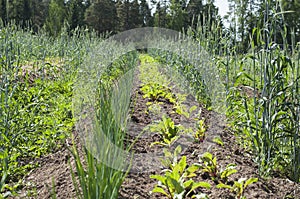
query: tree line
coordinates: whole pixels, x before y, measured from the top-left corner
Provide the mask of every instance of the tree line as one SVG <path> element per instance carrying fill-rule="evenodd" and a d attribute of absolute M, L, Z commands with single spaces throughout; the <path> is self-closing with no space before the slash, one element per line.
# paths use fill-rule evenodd
<path fill-rule="evenodd" d="M 67 27 L 69 31 L 73 30 L 77 27 L 85 27 L 95 30 L 99 33 L 109 32 L 116 33 L 138 27 L 162 27 L 172 29 L 179 31 L 186 31 L 189 27 L 194 29 L 202 25 L 210 26 L 217 23 L 219 27 L 232 36 L 233 41 L 239 42 L 241 51 L 245 51 L 249 45 L 250 38 L 259 34 L 254 31 L 256 29 L 268 29 L 268 25 L 275 27 L 275 32 L 272 32 L 272 36 L 276 42 L 282 44 L 285 40 L 281 35 L 285 35 L 289 44 L 300 41 L 300 0 L 228 0 L 230 7 L 230 12 L 223 19 L 219 16 L 217 7 L 214 0 L 153 0 L 149 1 L 145 0 L 0 0 L 0 16 L 4 25 L 12 21 L 24 28 L 30 27 L 33 31 L 37 32 L 41 29 L 45 29 L 50 35 L 55 36 L 59 34 L 63 27 Z M 227 28 L 225 24 L 229 24 Z"/>
<path fill-rule="evenodd" d="M 206 16 L 209 12 L 214 13 L 214 19 L 217 15 L 217 9 L 213 2 L 214 1 L 203 4 L 202 0 L 190 0 L 189 3 L 181 0 L 161 1 L 151 1 L 151 8 L 147 0 L 71 0 L 0 0 L 0 15 L 3 22 L 6 23 L 13 20 L 23 27 L 31 26 L 36 32 L 40 28 L 44 28 L 52 35 L 58 35 L 64 24 L 68 24 L 70 30 L 74 29 L 79 26 L 84 26 L 92 28 L 100 33 L 107 32 L 114 32 L 114 33 L 139 27 L 161 27 L 168 28 L 180 31 L 184 28 L 188 27 L 194 17 L 206 13 Z"/>

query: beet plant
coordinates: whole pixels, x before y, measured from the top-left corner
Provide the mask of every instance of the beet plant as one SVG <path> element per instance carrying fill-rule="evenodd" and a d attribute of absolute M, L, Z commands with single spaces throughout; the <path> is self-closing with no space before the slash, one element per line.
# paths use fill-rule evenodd
<path fill-rule="evenodd" d="M 233 164 L 230 164 L 226 165 L 225 169 L 222 169 L 217 162 L 217 158 L 212 155 L 211 153 L 207 152 L 205 152 L 201 157 L 200 159 L 201 161 L 199 166 L 203 174 L 208 174 L 211 179 L 216 182 L 225 182 L 225 184 L 228 180 L 228 177 L 237 172 L 238 171 L 234 168 L 237 167 Z"/>
<path fill-rule="evenodd" d="M 162 118 L 162 119 L 159 123 L 150 125 L 150 131 L 153 132 L 158 132 L 162 137 L 162 142 L 155 142 L 151 144 L 160 144 L 169 146 L 175 141 L 179 138 L 180 133 L 183 132 L 183 127 L 180 125 L 175 125 L 171 118 L 167 117 L 164 114 Z"/>
<path fill-rule="evenodd" d="M 180 160 L 177 160 L 177 156 L 181 150 L 180 145 L 176 149 L 173 156 L 169 151 L 165 151 L 166 158 L 173 157 L 174 158 L 168 159 L 172 162 L 163 161 L 163 164 L 167 166 L 167 169 L 163 170 L 164 175 L 150 175 L 150 178 L 155 179 L 159 182 L 150 193 L 159 193 L 165 196 L 170 199 L 182 199 L 187 197 L 198 198 L 204 198 L 205 196 L 204 194 L 195 192 L 199 188 L 210 189 L 211 185 L 206 182 L 195 182 L 192 178 L 196 176 L 196 172 L 198 171 L 199 167 L 195 165 L 188 166 L 186 160 L 186 156 L 182 156 Z"/>

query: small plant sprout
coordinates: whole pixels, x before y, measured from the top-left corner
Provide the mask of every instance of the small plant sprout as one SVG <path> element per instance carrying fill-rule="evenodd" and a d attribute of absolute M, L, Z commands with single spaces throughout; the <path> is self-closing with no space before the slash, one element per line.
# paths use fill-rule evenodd
<path fill-rule="evenodd" d="M 179 125 L 175 125 L 171 118 L 169 118 L 165 116 L 163 116 L 161 121 L 157 124 L 154 124 L 150 126 L 150 131 L 153 132 L 159 132 L 162 136 L 163 142 L 155 142 L 151 144 L 159 144 L 166 145 L 170 146 L 173 142 L 179 138 L 179 134 L 183 129 L 183 127 Z"/>
<path fill-rule="evenodd" d="M 164 195 L 170 199 L 182 199 L 188 196 L 194 198 L 205 198 L 203 194 L 198 195 L 193 192 L 197 189 L 201 187 L 203 188 L 210 189 L 211 185 L 206 182 L 196 182 L 191 178 L 196 176 L 196 172 L 200 167 L 194 164 L 188 167 L 186 160 L 186 156 L 182 156 L 181 160 L 177 162 L 177 155 L 181 152 L 181 148 L 179 145 L 175 150 L 173 155 L 169 150 L 165 150 L 166 161 L 162 161 L 163 165 L 167 166 L 167 169 L 163 171 L 165 175 L 151 175 L 150 178 L 158 180 L 158 183 L 150 193 L 160 193 Z"/>
<path fill-rule="evenodd" d="M 222 137 L 216 136 L 213 138 L 213 142 L 221 146 L 224 146 L 224 142 L 223 141 L 221 138 Z"/>
<path fill-rule="evenodd" d="M 199 120 L 197 127 L 197 130 L 195 134 L 194 135 L 195 139 L 200 142 L 203 142 L 205 138 L 205 134 L 206 130 L 205 124 L 203 119 Z"/>
<path fill-rule="evenodd" d="M 232 186 L 222 183 L 218 184 L 217 187 L 218 188 L 222 188 L 229 189 L 231 191 L 236 193 L 236 199 L 245 199 L 244 192 L 247 187 L 252 184 L 258 181 L 258 178 L 248 178 L 250 179 L 245 178 L 240 178 L 238 181 L 234 181 L 234 185 Z"/>
<path fill-rule="evenodd" d="M 158 115 L 161 113 L 161 108 L 160 104 L 161 104 L 160 102 L 156 102 L 152 103 L 153 102 L 147 102 L 146 106 L 147 105 L 149 105 L 148 108 L 148 112 L 151 113 Z M 148 104 L 149 103 L 151 104 Z"/>
<path fill-rule="evenodd" d="M 203 173 L 205 173 L 209 174 L 209 175 L 214 181 L 217 177 L 217 172 L 218 174 L 217 165 L 217 161 L 216 157 L 213 157 L 213 155 L 211 153 L 207 152 L 203 154 L 200 160 L 201 164 L 200 168 L 201 168 Z"/>
<path fill-rule="evenodd" d="M 238 171 L 234 168 L 237 167 L 233 164 L 229 164 L 224 168 L 226 169 L 219 169 L 218 165 L 217 164 L 217 160 L 211 153 L 207 152 L 205 153 L 204 153 L 200 160 L 201 160 L 200 168 L 201 168 L 203 173 L 205 173 L 209 175 L 213 181 L 218 182 L 225 182 L 225 184 L 228 180 L 228 177 L 233 174 L 237 172 Z"/>
<path fill-rule="evenodd" d="M 164 157 L 165 158 L 161 159 L 161 163 L 162 163 L 164 167 L 168 168 L 172 168 L 174 164 L 177 164 L 178 162 L 178 158 L 182 150 L 181 146 L 179 144 L 175 149 L 173 153 L 171 152 L 166 148 L 164 148 Z"/>
<path fill-rule="evenodd" d="M 140 90 L 144 93 L 143 97 L 145 98 L 149 98 L 153 101 L 157 101 L 160 97 L 165 98 L 165 97 L 169 91 L 170 92 L 168 88 L 158 83 L 151 83 L 143 85 L 141 89 Z"/>
<path fill-rule="evenodd" d="M 190 116 L 197 108 L 197 106 L 192 106 L 188 111 L 186 106 L 181 103 L 183 102 L 176 102 L 174 106 L 175 112 L 178 114 L 185 116 L 186 118 L 190 118 Z"/>

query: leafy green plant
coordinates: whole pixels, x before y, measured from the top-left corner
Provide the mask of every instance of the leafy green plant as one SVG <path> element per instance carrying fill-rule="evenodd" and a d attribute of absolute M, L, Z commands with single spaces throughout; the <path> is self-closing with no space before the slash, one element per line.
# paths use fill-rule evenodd
<path fill-rule="evenodd" d="M 148 112 L 158 115 L 161 113 L 161 106 L 159 106 L 163 103 L 159 102 L 153 102 L 155 103 L 151 103 L 148 107 L 148 109 L 147 113 L 150 113 Z M 147 104 L 148 106 L 149 101 Z"/>
<path fill-rule="evenodd" d="M 163 98 L 165 98 L 170 91 L 164 86 L 159 84 L 160 83 L 150 83 L 143 85 L 140 90 L 144 93 L 143 97 L 145 98 L 149 98 L 153 101 L 157 101 L 160 97 Z"/>
<path fill-rule="evenodd" d="M 175 125 L 171 118 L 167 117 L 164 114 L 162 118 L 162 119 L 159 123 L 150 125 L 150 131 L 153 132 L 159 132 L 162 136 L 163 141 L 161 142 L 155 142 L 151 144 L 159 144 L 166 145 L 170 146 L 173 142 L 179 138 L 179 133 L 183 130 L 181 126 L 179 125 Z"/>
<path fill-rule="evenodd" d="M 252 184 L 258 181 L 258 178 L 248 178 L 250 179 L 245 178 L 241 178 L 237 181 L 234 181 L 234 185 L 231 186 L 226 184 L 221 183 L 217 185 L 217 188 L 222 188 L 229 189 L 231 191 L 236 193 L 236 198 L 239 199 L 245 199 L 244 192 L 247 187 Z"/>
<path fill-rule="evenodd" d="M 76 74 L 78 65 L 80 65 L 88 48 L 92 47 L 92 43 L 101 39 L 95 37 L 87 39 L 88 35 L 79 29 L 69 37 L 64 37 L 70 33 L 54 38 L 49 38 L 46 33 L 41 29 L 38 35 L 33 35 L 30 28 L 26 26 L 26 31 L 14 23 L 7 23 L 4 27 L 1 22 L 0 39 L 1 37 L 0 59 L 0 151 L 6 154 L 0 154 L 0 174 L 1 178 L 0 189 L 0 196 L 3 192 L 4 197 L 14 196 L 23 185 L 23 178 L 29 171 L 37 166 L 35 159 L 60 147 L 63 140 L 72 132 L 74 121 L 72 118 L 72 103 L 73 81 Z"/>
<path fill-rule="evenodd" d="M 206 182 L 196 182 L 191 178 L 196 176 L 196 171 L 200 168 L 196 165 L 188 166 L 186 160 L 186 156 L 182 156 L 182 158 L 177 162 L 177 154 L 180 153 L 180 145 L 175 150 L 173 157 L 173 161 L 171 165 L 169 161 L 167 164 L 169 165 L 168 169 L 164 170 L 164 175 L 151 175 L 150 178 L 158 180 L 159 182 L 154 188 L 151 193 L 160 193 L 164 195 L 170 199 L 182 199 L 188 197 L 186 196 L 190 196 L 193 198 L 198 198 L 205 196 L 202 194 L 194 194 L 194 191 L 198 188 L 203 188 L 210 189 L 211 185 Z M 166 152 L 167 157 L 170 157 L 170 152 Z M 166 162 L 163 163 L 166 164 Z"/>
<path fill-rule="evenodd" d="M 224 146 L 224 143 L 220 136 L 216 136 L 213 138 L 213 142 L 214 142 L 219 145 L 222 146 Z"/>
<path fill-rule="evenodd" d="M 237 171 L 234 164 L 229 164 L 223 169 L 219 168 L 218 164 L 217 163 L 217 158 L 212 155 L 211 153 L 207 152 L 203 154 L 200 160 L 201 160 L 200 169 L 201 167 L 202 172 L 209 175 L 213 181 L 218 182 L 227 182 L 229 176 L 237 172 Z"/>
<path fill-rule="evenodd" d="M 198 121 L 197 129 L 194 135 L 195 140 L 199 142 L 203 142 L 205 138 L 205 134 L 206 130 L 205 123 L 203 119 L 202 119 Z"/>
<path fill-rule="evenodd" d="M 133 70 L 129 70 L 135 66 L 136 54 L 129 53 L 114 62 L 111 67 L 119 69 L 118 73 L 111 74 L 113 69 L 108 69 L 101 74 L 102 79 L 98 82 L 96 87 L 95 102 L 94 106 L 95 110 L 93 128 L 89 129 L 85 128 L 81 130 L 82 134 L 91 139 L 87 141 L 85 140 L 85 144 L 82 150 L 83 152 L 82 156 L 79 155 L 79 150 L 75 145 L 71 151 L 75 160 L 77 176 L 72 169 L 73 184 L 76 190 L 76 194 L 78 198 L 91 199 L 113 199 L 118 197 L 120 187 L 129 171 L 131 165 L 126 163 L 124 158 L 116 148 L 123 149 L 128 153 L 130 146 L 125 145 L 125 128 L 127 123 L 127 119 L 129 111 L 131 86 L 133 75 Z M 86 95 L 80 95 L 81 91 L 75 99 L 83 102 L 82 98 L 90 98 Z M 84 104 L 77 103 L 81 106 L 78 110 L 81 115 Z M 126 66 L 122 64 L 125 58 L 129 62 Z M 96 86 L 92 83 L 91 87 Z M 78 120 L 83 119 L 80 116 Z"/>
<path fill-rule="evenodd" d="M 188 108 L 184 105 L 182 103 L 180 100 L 177 100 L 174 105 L 175 112 L 178 114 L 185 116 L 186 118 L 190 118 L 190 116 L 197 108 L 197 106 L 193 106 L 189 108 L 191 109 L 186 109 Z"/>

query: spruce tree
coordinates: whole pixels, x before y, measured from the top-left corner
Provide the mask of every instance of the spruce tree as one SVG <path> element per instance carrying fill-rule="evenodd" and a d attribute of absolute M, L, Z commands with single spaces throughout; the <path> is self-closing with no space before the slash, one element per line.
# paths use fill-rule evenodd
<path fill-rule="evenodd" d="M 117 23 L 117 13 L 116 9 L 115 4 L 112 0 L 99 0 L 97 1 L 92 3 L 87 9 L 85 13 L 85 21 L 89 26 L 93 28 L 100 33 L 107 32 L 114 32 L 116 31 Z"/>
<path fill-rule="evenodd" d="M 141 0 L 140 7 L 140 14 L 143 28 L 144 27 L 148 27 L 153 26 L 153 17 L 151 15 L 151 11 L 148 4 L 146 0 Z"/>
<path fill-rule="evenodd" d="M 159 2 L 156 3 L 156 10 L 154 14 L 154 26 L 158 27 L 162 27 L 166 28 L 168 25 L 167 7 L 166 3 L 161 4 L 160 0 Z"/>
<path fill-rule="evenodd" d="M 45 24 L 46 29 L 50 35 L 55 36 L 57 36 L 60 32 L 63 26 L 65 19 L 66 15 L 66 11 L 64 3 L 64 0 L 51 0 L 49 5 L 49 9 L 47 18 Z"/>
<path fill-rule="evenodd" d="M 119 0 L 116 5 L 118 21 L 118 31 L 122 31 L 127 30 L 130 28 L 130 17 L 129 13 L 130 11 L 130 4 L 129 0 L 127 0 L 123 1 Z"/>
<path fill-rule="evenodd" d="M 187 15 L 185 2 L 180 0 L 171 0 L 170 10 L 169 17 L 170 19 L 168 27 L 171 29 L 178 30 L 176 31 L 181 31 L 182 29 L 187 27 L 187 24 L 185 23 L 187 20 Z"/>
<path fill-rule="evenodd" d="M 69 0 L 67 4 L 68 10 L 68 22 L 70 26 L 70 29 L 74 29 L 78 26 L 82 26 L 85 25 L 84 16 L 86 10 L 88 6 L 88 2 L 84 2 L 81 0 Z"/>
<path fill-rule="evenodd" d="M 7 0 L 0 0 L 0 16 L 2 20 L 2 22 L 6 23 L 7 21 L 7 8 L 6 4 Z"/>

